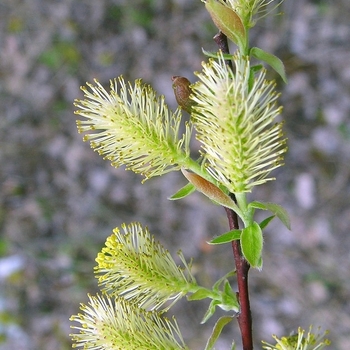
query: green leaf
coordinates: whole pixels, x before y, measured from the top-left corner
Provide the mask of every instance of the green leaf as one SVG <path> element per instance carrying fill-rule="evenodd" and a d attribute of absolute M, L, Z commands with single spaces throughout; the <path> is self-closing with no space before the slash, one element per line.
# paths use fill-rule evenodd
<path fill-rule="evenodd" d="M 241 239 L 241 246 L 242 252 L 245 258 L 249 263 L 253 267 L 259 268 L 261 265 L 261 256 L 263 245 L 263 238 L 262 231 L 258 223 L 254 222 L 253 224 L 247 227 L 242 230 Z"/>
<path fill-rule="evenodd" d="M 289 216 L 286 210 L 281 206 L 277 204 L 273 203 L 265 203 L 267 210 L 268 210 L 275 214 L 281 221 L 289 230 L 291 229 L 291 225 Z"/>
<path fill-rule="evenodd" d="M 235 297 L 235 293 L 233 292 L 230 284 L 228 280 L 226 280 L 224 286 L 224 290 L 225 294 L 230 296 L 230 298 Z"/>
<path fill-rule="evenodd" d="M 234 240 L 239 240 L 241 236 L 241 230 L 234 229 L 234 230 L 229 231 L 217 237 L 216 237 L 207 243 L 214 245 L 217 244 L 222 244 L 231 242 Z"/>
<path fill-rule="evenodd" d="M 217 28 L 221 31 L 232 41 L 237 45 L 238 45 L 243 52 L 245 51 L 246 39 L 246 31 L 241 19 L 236 12 L 216 0 L 206 0 L 205 6 Z"/>
<path fill-rule="evenodd" d="M 194 185 L 190 183 L 189 183 L 180 189 L 174 194 L 167 199 L 172 200 L 178 200 L 183 198 L 189 195 L 195 191 L 196 189 Z"/>
<path fill-rule="evenodd" d="M 236 293 L 233 291 L 231 286 L 228 280 L 226 280 L 224 286 L 224 288 L 222 294 L 222 303 L 223 304 L 219 305 L 223 310 L 227 311 L 234 310 L 237 312 L 239 311 L 239 302 L 238 302 Z"/>
<path fill-rule="evenodd" d="M 262 230 L 267 227 L 270 222 L 275 218 L 275 215 L 271 215 L 273 216 L 270 216 L 265 219 L 261 222 L 260 223 L 259 225 Z"/>
<path fill-rule="evenodd" d="M 218 292 L 221 284 L 224 283 L 227 279 L 228 278 L 236 275 L 236 270 L 233 270 L 229 272 L 224 276 L 222 277 L 213 285 L 213 291 Z"/>
<path fill-rule="evenodd" d="M 210 297 L 212 295 L 212 291 L 208 290 L 204 288 L 200 287 L 200 289 L 199 289 L 191 295 L 187 297 L 187 300 L 192 301 L 197 300 L 201 300 Z"/>
<path fill-rule="evenodd" d="M 211 335 L 206 345 L 205 350 L 212 350 L 224 327 L 226 325 L 232 321 L 234 317 L 232 316 L 223 316 L 219 318 L 214 327 Z"/>
<path fill-rule="evenodd" d="M 252 208 L 264 210 L 267 210 L 267 208 L 265 204 L 265 203 L 257 201 L 254 201 L 248 204 L 248 208 Z"/>
<path fill-rule="evenodd" d="M 249 92 L 253 88 L 255 81 L 255 74 L 260 71 L 263 67 L 264 66 L 260 64 L 258 65 L 252 66 L 250 69 L 249 77 L 248 82 Z"/>
<path fill-rule="evenodd" d="M 251 66 L 250 71 L 255 74 L 256 73 L 260 71 L 264 66 L 261 64 L 256 64 L 258 65 Z"/>
<path fill-rule="evenodd" d="M 206 323 L 211 316 L 215 313 L 216 306 L 221 302 L 217 300 L 212 300 L 202 320 L 201 319 L 201 324 L 202 324 Z"/>
<path fill-rule="evenodd" d="M 287 83 L 287 79 L 283 62 L 276 56 L 261 49 L 256 47 L 252 47 L 250 51 L 250 55 L 265 62 L 271 66 L 281 77 L 285 83 Z"/>
<path fill-rule="evenodd" d="M 250 70 L 248 79 L 248 83 L 249 91 L 251 91 L 254 85 L 255 81 L 255 76 L 253 71 L 251 70 Z"/>
<path fill-rule="evenodd" d="M 233 59 L 233 55 L 231 54 L 227 54 L 223 53 L 215 52 L 206 51 L 206 50 L 202 48 L 202 51 L 204 55 L 210 58 L 218 59 L 218 58 L 222 56 L 225 60 L 231 60 Z"/>
<path fill-rule="evenodd" d="M 290 230 L 291 230 L 291 224 L 289 216 L 286 210 L 281 206 L 277 204 L 268 202 L 265 203 L 261 202 L 255 201 L 248 204 L 248 207 L 253 208 L 264 210 L 268 210 L 270 211 L 279 218 L 282 223 Z"/>

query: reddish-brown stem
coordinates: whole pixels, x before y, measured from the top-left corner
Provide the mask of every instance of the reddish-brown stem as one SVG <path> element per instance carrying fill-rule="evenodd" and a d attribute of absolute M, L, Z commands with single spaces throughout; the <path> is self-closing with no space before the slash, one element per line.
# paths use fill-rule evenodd
<path fill-rule="evenodd" d="M 241 333 L 243 348 L 243 350 L 253 350 L 252 322 L 249 297 L 248 282 L 248 274 L 250 266 L 243 256 L 241 249 L 239 240 L 234 240 L 232 243 L 232 247 L 236 269 L 238 289 L 238 299 L 240 306 L 240 311 L 237 318 Z M 214 40 L 217 44 L 220 50 L 224 53 L 229 54 L 229 48 L 227 38 L 221 31 L 218 34 L 214 36 Z M 229 224 L 230 230 L 235 229 L 239 229 L 238 218 L 237 214 L 232 209 L 225 208 Z M 230 66 L 233 69 L 232 61 L 227 62 Z M 235 199 L 233 194 L 232 197 Z"/>
<path fill-rule="evenodd" d="M 243 348 L 243 350 L 253 350 L 252 322 L 250 306 L 248 284 L 248 274 L 250 266 L 243 256 L 241 251 L 239 239 L 232 242 L 232 247 L 236 269 L 237 280 L 238 288 L 238 299 L 240 306 L 240 310 L 237 318 L 241 333 Z M 238 229 L 238 218 L 236 213 L 232 209 L 225 208 L 228 219 L 230 229 Z"/>

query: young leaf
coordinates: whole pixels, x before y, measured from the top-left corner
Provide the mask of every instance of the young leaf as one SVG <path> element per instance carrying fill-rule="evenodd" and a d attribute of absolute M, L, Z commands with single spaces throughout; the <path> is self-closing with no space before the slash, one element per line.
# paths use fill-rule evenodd
<path fill-rule="evenodd" d="M 217 59 L 222 56 L 225 60 L 231 60 L 233 59 L 233 55 L 231 54 L 226 54 L 217 52 L 213 52 L 207 51 L 206 50 L 202 48 L 202 53 L 206 56 L 212 58 Z"/>
<path fill-rule="evenodd" d="M 189 183 L 180 189 L 174 194 L 167 199 L 172 200 L 178 200 L 183 198 L 189 195 L 195 191 L 195 187 L 193 184 Z"/>
<path fill-rule="evenodd" d="M 213 291 L 218 292 L 221 284 L 226 282 L 227 278 L 231 277 L 235 275 L 236 275 L 236 270 L 233 270 L 229 272 L 224 276 L 222 277 L 213 285 Z"/>
<path fill-rule="evenodd" d="M 289 216 L 286 210 L 281 206 L 277 204 L 273 203 L 265 203 L 267 210 L 268 210 L 275 214 L 288 229 L 291 230 L 291 224 Z"/>
<path fill-rule="evenodd" d="M 261 64 L 256 64 L 258 65 L 251 66 L 250 70 L 252 74 L 253 72 L 254 74 L 260 71 L 261 71 L 261 70 L 264 66 Z"/>
<path fill-rule="evenodd" d="M 261 221 L 259 225 L 262 230 L 267 227 L 267 226 L 275 217 L 275 215 L 271 215 L 273 216 L 270 216 L 265 219 L 262 222 Z"/>
<path fill-rule="evenodd" d="M 214 327 L 211 335 L 206 345 L 205 350 L 212 350 L 214 346 L 222 331 L 223 327 L 233 320 L 234 317 L 232 316 L 223 316 L 219 318 Z"/>
<path fill-rule="evenodd" d="M 267 210 L 267 208 L 265 204 L 265 203 L 257 201 L 254 201 L 250 203 L 249 202 L 248 207 L 251 208 L 259 209 L 263 210 Z"/>
<path fill-rule="evenodd" d="M 271 66 L 281 77 L 285 83 L 287 83 L 287 79 L 283 62 L 277 57 L 276 56 L 261 49 L 256 47 L 252 47 L 250 51 L 250 55 L 265 62 Z"/>
<path fill-rule="evenodd" d="M 253 224 L 247 227 L 242 230 L 241 239 L 241 247 L 243 254 L 245 258 L 249 263 L 253 267 L 260 267 L 261 263 L 261 256 L 263 245 L 263 238 L 262 231 L 259 225 L 255 221 Z"/>
<path fill-rule="evenodd" d="M 234 310 L 238 312 L 239 308 L 239 302 L 238 302 L 236 293 L 232 290 L 231 286 L 228 280 L 226 280 L 224 286 L 222 294 L 222 303 L 223 304 L 219 305 L 222 309 L 227 311 Z"/>
<path fill-rule="evenodd" d="M 235 229 L 227 232 L 217 237 L 216 237 L 207 243 L 214 245 L 228 243 L 233 241 L 234 240 L 239 240 L 241 236 L 241 232 L 243 231 Z"/>
<path fill-rule="evenodd" d="M 289 216 L 286 210 L 281 206 L 277 204 L 268 202 L 265 203 L 261 202 L 255 201 L 250 203 L 249 203 L 248 207 L 253 208 L 264 210 L 268 210 L 270 211 L 279 218 L 282 223 L 290 230 L 291 230 L 291 224 Z"/>
<path fill-rule="evenodd" d="M 217 300 L 212 300 L 202 320 L 201 319 L 201 324 L 202 324 L 206 323 L 211 316 L 215 313 L 216 306 L 221 302 Z"/>
<path fill-rule="evenodd" d="M 212 295 L 212 293 L 211 291 L 201 287 L 195 292 L 191 295 L 187 297 L 187 300 L 192 301 L 197 300 L 201 300 L 207 298 Z"/>

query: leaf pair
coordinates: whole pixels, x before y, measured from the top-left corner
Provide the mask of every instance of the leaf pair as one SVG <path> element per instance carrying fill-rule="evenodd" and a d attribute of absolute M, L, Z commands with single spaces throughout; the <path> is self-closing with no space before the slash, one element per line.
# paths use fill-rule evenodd
<path fill-rule="evenodd" d="M 215 238 L 208 243 L 213 244 L 222 244 L 231 242 L 235 240 L 240 240 L 241 249 L 244 257 L 249 263 L 252 267 L 260 269 L 262 268 L 262 257 L 261 259 L 263 244 L 263 237 L 262 230 L 258 223 L 254 222 L 251 225 L 241 230 L 238 229 L 229 231 Z"/>
<path fill-rule="evenodd" d="M 287 83 L 287 78 L 284 65 L 281 59 L 276 56 L 261 49 L 257 47 L 254 47 L 249 50 L 249 55 L 266 63 L 274 69 L 276 73 L 278 73 L 284 82 Z M 220 53 L 216 52 L 210 52 L 202 49 L 204 55 L 208 57 L 218 59 Z M 231 54 L 222 54 L 225 60 L 233 60 L 233 55 Z M 261 65 L 255 67 L 261 69 Z"/>
<path fill-rule="evenodd" d="M 215 238 L 208 243 L 213 244 L 222 244 L 231 242 L 234 240 L 240 240 L 242 252 L 245 258 L 249 263 L 253 267 L 260 269 L 262 268 L 262 261 L 263 235 L 262 230 L 277 216 L 285 226 L 289 229 L 291 228 L 289 216 L 283 207 L 274 203 L 264 203 L 255 201 L 248 204 L 248 209 L 253 210 L 258 209 L 271 211 L 273 215 L 268 217 L 259 224 L 255 221 L 250 225 L 241 230 L 237 229 L 229 231 Z M 254 215 L 253 211 L 250 215 Z"/>

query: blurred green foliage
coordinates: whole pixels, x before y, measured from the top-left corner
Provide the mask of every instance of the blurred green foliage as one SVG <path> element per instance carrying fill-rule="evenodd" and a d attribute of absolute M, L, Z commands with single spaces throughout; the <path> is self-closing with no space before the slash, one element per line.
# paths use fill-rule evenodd
<path fill-rule="evenodd" d="M 147 31 L 151 31 L 153 26 L 152 21 L 156 14 L 155 1 L 153 0 L 140 0 L 135 2 L 131 7 L 129 3 L 121 4 L 112 4 L 107 8 L 105 22 L 106 26 L 116 28 L 117 33 L 118 32 L 123 29 L 128 28 L 132 28 L 136 26 L 140 26 Z"/>
<path fill-rule="evenodd" d="M 64 41 L 55 41 L 52 46 L 47 49 L 49 50 L 44 51 L 39 58 L 39 62 L 40 62 L 48 67 L 53 70 L 58 70 L 62 65 L 72 68 L 74 72 L 81 60 L 81 56 L 74 42 Z"/>

